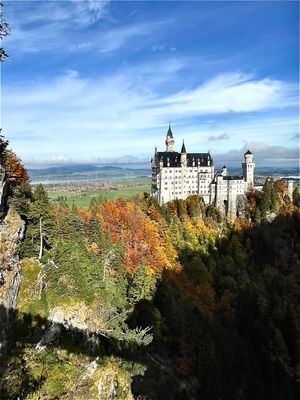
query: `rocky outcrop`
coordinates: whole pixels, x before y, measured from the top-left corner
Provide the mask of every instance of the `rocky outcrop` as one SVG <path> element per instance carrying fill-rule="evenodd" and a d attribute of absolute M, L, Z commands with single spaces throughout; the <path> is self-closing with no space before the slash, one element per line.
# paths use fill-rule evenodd
<path fill-rule="evenodd" d="M 101 332 L 101 329 L 99 325 L 102 322 L 93 311 L 83 304 L 79 304 L 74 307 L 65 307 L 59 306 L 54 308 L 49 312 L 48 321 L 48 326 L 43 336 L 36 346 L 37 349 L 44 349 L 46 346 L 60 335 L 62 329 L 71 330 L 73 331 L 84 332 L 88 335 L 92 335 Z"/>
<path fill-rule="evenodd" d="M 10 317 L 16 308 L 16 303 L 22 276 L 22 272 L 19 261 L 18 250 L 19 244 L 23 237 L 25 228 L 25 223 L 21 219 L 17 212 L 10 210 L 5 219 L 0 225 L 0 355 L 4 353 L 5 354 L 10 323 Z"/>
<path fill-rule="evenodd" d="M 0 221 L 4 218 L 7 212 L 8 208 L 7 202 L 8 202 L 9 182 L 6 175 L 4 168 L 0 165 Z"/>
<path fill-rule="evenodd" d="M 4 298 L 3 305 L 6 310 L 15 310 L 16 308 L 17 298 L 22 278 L 22 270 L 18 264 L 15 269 L 12 273 L 8 283 L 6 293 Z"/>
<path fill-rule="evenodd" d="M 24 235 L 25 227 L 25 222 L 22 220 L 17 212 L 10 210 L 4 220 L 0 225 L 0 300 L 4 300 L 5 296 L 2 294 L 10 288 L 10 293 L 16 293 L 14 288 L 20 280 L 18 277 L 21 272 L 17 272 L 20 268 L 19 264 L 18 247 Z M 9 304 L 15 304 L 15 298 L 14 301 Z M 7 279 L 7 278 L 9 278 L 9 283 Z"/>

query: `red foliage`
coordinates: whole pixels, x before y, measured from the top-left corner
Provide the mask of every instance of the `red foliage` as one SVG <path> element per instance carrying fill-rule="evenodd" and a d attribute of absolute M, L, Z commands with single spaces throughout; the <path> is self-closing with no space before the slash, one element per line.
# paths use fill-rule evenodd
<path fill-rule="evenodd" d="M 6 156 L 5 165 L 5 169 L 10 182 L 11 182 L 13 186 L 16 186 L 29 182 L 29 177 L 27 171 L 23 165 L 20 158 L 14 153 L 12 151 L 8 151 Z"/>
<path fill-rule="evenodd" d="M 283 196 L 288 194 L 288 191 L 287 186 L 284 180 L 281 179 L 274 182 L 274 187 L 276 192 L 281 194 Z"/>
<path fill-rule="evenodd" d="M 249 208 L 250 213 L 256 206 L 257 201 L 255 191 L 251 190 L 248 194 Z"/>
<path fill-rule="evenodd" d="M 207 314 L 212 315 L 216 310 L 215 291 L 213 287 L 210 282 L 206 281 L 196 284 L 183 272 L 176 274 L 176 279 L 182 289 L 182 293 L 184 293 L 187 298 L 191 301 L 203 312 Z"/>
<path fill-rule="evenodd" d="M 108 201 L 103 204 L 101 208 L 101 216 L 104 233 L 114 242 L 120 241 L 123 244 L 125 252 L 124 259 L 126 267 L 130 270 L 135 270 L 141 261 L 145 262 L 149 269 L 154 272 L 166 268 L 171 268 L 176 266 L 176 253 L 172 246 L 169 238 L 163 232 L 159 231 L 157 223 L 146 216 L 136 204 L 127 201 L 123 199 L 119 199 L 115 201 Z"/>

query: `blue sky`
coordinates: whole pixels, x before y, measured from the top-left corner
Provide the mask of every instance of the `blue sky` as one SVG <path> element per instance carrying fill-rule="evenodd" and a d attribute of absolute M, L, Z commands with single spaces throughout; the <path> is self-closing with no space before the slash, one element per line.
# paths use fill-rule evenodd
<path fill-rule="evenodd" d="M 266 165 L 297 165 L 299 138 L 298 113 L 298 36 L 299 14 L 297 2 L 249 1 L 192 2 L 152 1 L 37 1 L 6 1 L 3 10 L 13 34 L 3 42 L 10 57 L 2 66 L 2 127 L 13 148 L 29 166 L 68 163 L 150 159 L 155 145 L 162 150 L 170 119 L 178 151 L 184 138 L 188 151 L 210 151 L 215 157 L 230 163 L 241 159 L 244 150 L 250 148 L 254 153 L 257 161 Z"/>

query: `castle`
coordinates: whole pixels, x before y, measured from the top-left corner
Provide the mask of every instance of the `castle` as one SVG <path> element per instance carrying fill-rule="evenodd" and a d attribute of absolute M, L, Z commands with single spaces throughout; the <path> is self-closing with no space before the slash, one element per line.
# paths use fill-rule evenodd
<path fill-rule="evenodd" d="M 215 171 L 213 159 L 210 153 L 187 153 L 184 141 L 180 153 L 173 150 L 175 142 L 171 128 L 169 125 L 165 142 L 167 151 L 159 152 L 156 147 L 154 156 L 151 160 L 152 176 L 152 182 L 151 193 L 158 201 L 160 205 L 176 199 L 185 199 L 190 196 L 195 195 L 201 196 L 205 203 L 214 205 L 230 217 L 235 218 L 238 213 L 239 207 L 243 202 L 244 194 L 252 187 L 254 187 L 254 171 L 253 154 L 248 150 L 244 155 L 244 162 L 242 163 L 243 175 L 239 176 L 228 175 L 227 166 L 223 166 L 221 173 Z"/>

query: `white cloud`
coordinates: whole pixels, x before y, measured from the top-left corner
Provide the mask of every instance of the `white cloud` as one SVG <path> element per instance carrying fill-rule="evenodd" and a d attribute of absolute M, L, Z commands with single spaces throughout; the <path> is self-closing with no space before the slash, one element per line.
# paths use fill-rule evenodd
<path fill-rule="evenodd" d="M 273 80 L 269 78 L 258 80 L 249 75 L 238 73 L 221 74 L 194 89 L 187 89 L 156 101 L 152 104 L 156 107 L 156 113 L 164 113 L 167 109 L 170 115 L 200 115 L 214 113 L 241 112 L 246 112 L 261 111 L 273 108 L 281 108 L 295 106 L 297 105 L 297 85 L 277 80 Z"/>
<path fill-rule="evenodd" d="M 208 137 L 208 141 L 216 141 L 225 140 L 229 140 L 229 135 L 225 133 L 222 133 L 218 135 L 211 135 Z"/>
<path fill-rule="evenodd" d="M 227 152 L 215 154 L 214 160 L 218 162 L 225 161 L 231 163 L 236 163 L 242 162 L 242 158 L 244 153 L 249 150 L 253 153 L 254 157 L 254 162 L 260 165 L 264 165 L 275 166 L 278 164 L 287 163 L 291 163 L 296 165 L 299 158 L 299 150 L 296 148 L 288 148 L 284 146 L 276 146 L 270 145 L 264 142 L 250 141 L 252 142 L 245 143 L 243 147 L 239 149 L 232 149 Z"/>
<path fill-rule="evenodd" d="M 126 155 L 118 157 L 109 157 L 105 158 L 95 157 L 71 157 L 60 155 L 61 156 L 49 157 L 29 157 L 22 160 L 28 168 L 40 168 L 52 166 L 67 165 L 75 165 L 90 164 L 94 165 L 107 164 L 121 164 L 125 165 L 129 164 L 133 166 L 136 165 L 140 166 L 141 164 L 150 169 L 149 158 L 141 158 L 130 155 Z"/>
<path fill-rule="evenodd" d="M 110 30 L 99 37 L 98 44 L 95 46 L 98 47 L 102 53 L 114 51 L 122 47 L 126 43 L 133 38 L 148 35 L 155 29 L 154 26 L 158 24 L 137 23 L 139 24 L 134 24 L 113 29 Z"/>
<path fill-rule="evenodd" d="M 173 60 L 131 67 L 124 67 L 116 74 L 96 79 L 83 78 L 75 70 L 68 70 L 62 75 L 48 81 L 41 81 L 34 85 L 28 83 L 8 88 L 4 85 L 2 89 L 3 111 L 2 124 L 15 150 L 22 156 L 44 154 L 57 154 L 61 148 L 66 149 L 68 154 L 84 154 L 95 155 L 100 153 L 105 158 L 107 153 L 113 156 L 119 156 L 126 153 L 147 155 L 154 146 L 163 143 L 164 128 L 170 119 L 176 124 L 182 124 L 176 135 L 177 143 L 185 137 L 188 151 L 206 151 L 209 137 L 226 139 L 224 129 L 232 140 L 214 140 L 214 151 L 226 150 L 233 140 L 237 146 L 244 144 L 244 139 L 258 141 L 260 136 L 268 139 L 269 143 L 274 145 L 282 142 L 282 136 L 297 131 L 298 122 L 295 117 L 272 117 L 264 112 L 271 109 L 275 110 L 293 105 L 296 96 L 293 86 L 282 81 L 274 81 L 270 79 L 257 80 L 238 73 L 221 75 L 205 83 L 201 84 L 194 90 L 181 90 L 167 97 L 161 96 L 161 84 L 174 81 L 182 69 L 186 68 L 186 61 Z M 194 121 L 205 114 L 219 114 L 223 117 L 223 122 L 212 129 L 208 124 Z M 223 115 L 229 110 L 235 110 L 235 118 L 224 118 Z M 247 111 L 256 112 L 254 119 L 242 118 L 247 116 Z M 33 141 L 30 137 L 34 139 L 36 146 L 32 145 Z"/>
<path fill-rule="evenodd" d="M 109 0 L 101 1 L 84 0 L 84 1 L 71 0 L 67 1 L 36 2 L 33 13 L 28 12 L 28 5 L 18 5 L 19 8 L 15 9 L 16 4 L 12 9 L 8 8 L 8 20 L 12 28 L 12 35 L 5 39 L 5 45 L 8 51 L 13 54 L 44 52 L 55 51 L 56 54 L 91 50 L 97 50 L 103 53 L 114 51 L 120 48 L 133 38 L 149 35 L 160 26 L 164 22 L 144 23 L 136 23 L 115 27 L 113 20 L 109 13 Z M 102 19 L 109 19 L 110 23 L 109 27 L 104 24 L 98 24 L 96 29 L 91 33 L 87 28 Z M 22 13 L 23 18 L 15 17 L 16 11 L 18 14 Z"/>
<path fill-rule="evenodd" d="M 232 149 L 226 152 L 218 153 L 211 152 L 216 166 L 225 163 L 233 167 L 240 166 L 243 161 L 243 154 L 249 149 L 254 153 L 254 161 L 257 166 L 266 166 L 279 167 L 284 165 L 297 166 L 297 162 L 299 158 L 299 153 L 297 149 L 293 148 L 289 148 L 282 146 L 273 146 L 263 142 L 250 142 L 245 144 L 240 148 L 236 149 Z M 71 157 L 64 155 L 58 155 L 60 156 L 46 157 L 37 156 L 24 158 L 23 161 L 29 168 L 40 168 L 49 166 L 62 165 L 89 164 L 130 164 L 143 165 L 150 168 L 149 157 L 144 158 L 130 155 L 125 155 L 117 157 L 94 157 L 90 156 L 84 157 Z"/>
<path fill-rule="evenodd" d="M 67 1 L 55 0 L 47 1 L 33 0 L 34 6 L 34 11 L 30 13 L 28 2 L 26 1 L 15 4 L 13 0 L 11 6 L 13 10 L 17 10 L 22 12 L 22 18 L 18 20 L 17 15 L 14 19 L 14 22 L 19 21 L 20 24 L 25 25 L 36 23 L 42 23 L 46 24 L 51 22 L 64 21 L 65 23 L 72 22 L 75 24 L 90 24 L 109 15 L 109 4 L 110 0 L 103 0 L 99 1 L 89 0 L 65 0 Z M 9 12 L 9 1 L 7 4 Z"/>

